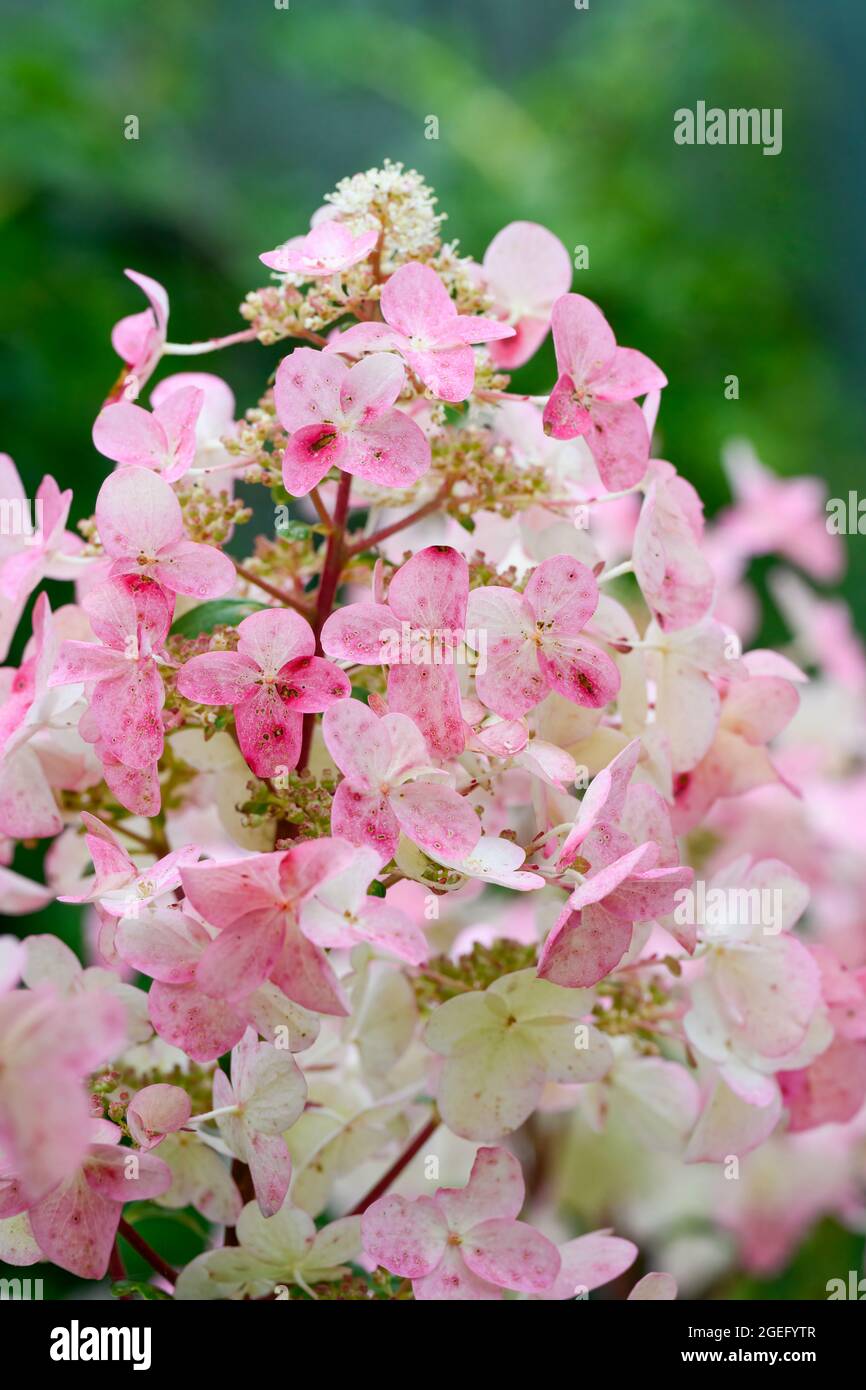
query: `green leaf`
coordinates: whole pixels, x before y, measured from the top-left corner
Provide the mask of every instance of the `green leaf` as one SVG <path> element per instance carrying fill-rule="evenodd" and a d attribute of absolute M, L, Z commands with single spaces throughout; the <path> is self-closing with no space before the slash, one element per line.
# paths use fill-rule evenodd
<path fill-rule="evenodd" d="M 369 885 L 367 889 L 367 895 L 383 898 L 386 896 L 386 890 L 383 884 L 377 880 L 373 880 Z"/>
<path fill-rule="evenodd" d="M 225 598 L 206 602 L 188 611 L 175 621 L 170 630 L 170 635 L 193 638 L 202 633 L 210 633 L 219 625 L 234 626 L 250 614 L 266 607 L 268 605 L 252 599 L 235 599 Z"/>
<path fill-rule="evenodd" d="M 351 688 L 351 696 L 354 698 L 359 700 L 365 704 L 368 704 L 369 700 L 369 692 L 363 687 L 352 685 Z"/>
<path fill-rule="evenodd" d="M 289 541 L 303 541 L 308 538 L 313 528 L 307 523 L 291 517 L 285 524 L 275 527 L 278 536 Z"/>
<path fill-rule="evenodd" d="M 112 1284 L 111 1292 L 115 1297 L 120 1298 L 132 1294 L 137 1294 L 146 1301 L 171 1300 L 169 1295 L 151 1284 L 143 1281 L 129 1280 L 122 1280 Z"/>

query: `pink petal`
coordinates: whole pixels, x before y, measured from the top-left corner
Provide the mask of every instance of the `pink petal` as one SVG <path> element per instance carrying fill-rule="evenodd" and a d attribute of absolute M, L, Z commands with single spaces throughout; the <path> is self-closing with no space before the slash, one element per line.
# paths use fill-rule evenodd
<path fill-rule="evenodd" d="M 545 434 L 559 440 L 569 440 L 586 434 L 592 423 L 589 411 L 583 402 L 583 398 L 578 396 L 574 379 L 567 373 L 562 373 L 558 378 L 545 406 L 543 414 L 543 429 Z"/>
<path fill-rule="evenodd" d="M 100 413 L 93 426 L 93 442 L 97 450 L 105 456 L 121 464 L 158 468 L 166 461 L 168 453 L 168 440 L 160 422 L 140 406 L 123 401 L 106 406 Z"/>
<path fill-rule="evenodd" d="M 405 381 L 405 370 L 399 359 L 390 353 L 375 353 L 363 359 L 350 368 L 342 381 L 340 391 L 340 407 L 348 428 L 354 429 L 365 426 L 381 416 L 396 403 Z"/>
<path fill-rule="evenodd" d="M 519 1214 L 525 1201 L 525 1186 L 520 1163 L 509 1150 L 498 1146 L 483 1146 L 477 1150 L 468 1182 L 464 1188 L 441 1188 L 436 1194 L 434 1200 L 444 1213 L 451 1231 L 466 1233 L 479 1224 L 494 1219 L 514 1220 Z"/>
<path fill-rule="evenodd" d="M 246 1157 L 257 1201 L 262 1214 L 267 1218 L 276 1214 L 282 1206 L 291 1182 L 292 1166 L 290 1154 L 284 1138 L 250 1131 L 247 1136 Z"/>
<path fill-rule="evenodd" d="M 396 616 L 430 632 L 446 630 L 455 635 L 455 643 L 461 637 L 465 623 L 469 590 L 469 575 L 467 562 L 459 552 L 448 546 L 432 546 L 419 551 L 398 570 L 392 579 L 388 593 L 388 604 Z"/>
<path fill-rule="evenodd" d="M 204 653 L 191 659 L 177 672 L 177 690 L 188 699 L 207 705 L 236 705 L 250 694 L 259 677 L 258 668 L 248 659 L 235 652 L 215 652 Z"/>
<path fill-rule="evenodd" d="M 393 273 L 382 288 L 380 302 L 383 317 L 389 325 L 408 337 L 417 336 L 425 338 L 442 323 L 457 317 L 457 309 L 442 281 L 432 268 L 417 262 L 408 262 Z"/>
<path fill-rule="evenodd" d="M 105 743 L 114 757 L 126 766 L 141 771 L 146 770 L 159 759 L 163 751 L 164 735 L 161 713 L 165 697 L 163 682 L 155 663 L 149 660 L 126 663 L 126 670 L 111 678 L 101 680 L 95 687 L 91 696 L 90 707 Z"/>
<path fill-rule="evenodd" d="M 422 964 L 430 954 L 427 940 L 421 928 L 404 913 L 377 898 L 369 897 L 363 906 L 356 929 L 357 935 L 362 939 L 391 953 L 413 965 Z"/>
<path fill-rule="evenodd" d="M 384 795 L 377 791 L 366 791 L 346 779 L 338 785 L 331 807 L 331 830 L 334 835 L 345 837 L 350 843 L 375 849 L 384 863 L 392 857 L 396 849 L 399 836 L 399 826 L 393 811 Z"/>
<path fill-rule="evenodd" d="M 312 656 L 315 651 L 315 639 L 311 628 L 304 618 L 290 609 L 263 609 L 247 617 L 238 626 L 239 641 L 238 650 L 243 657 L 253 662 L 268 676 L 274 676 L 290 661 L 302 656 Z"/>
<path fill-rule="evenodd" d="M 81 603 L 95 635 L 106 645 L 128 656 L 136 654 L 144 642 L 151 648 L 160 646 L 165 640 L 172 620 L 174 601 L 154 580 L 143 576 L 128 575 L 106 581 L 89 590 Z"/>
<path fill-rule="evenodd" d="M 667 386 L 667 379 L 663 372 L 644 354 L 634 349 L 616 347 L 613 362 L 603 378 L 594 382 L 594 394 L 597 399 L 608 401 L 626 401 Z"/>
<path fill-rule="evenodd" d="M 235 584 L 235 569 L 231 558 L 211 545 L 185 540 L 180 540 L 159 552 L 153 567 L 154 577 L 174 592 L 205 599 L 211 599 L 225 595 Z"/>
<path fill-rule="evenodd" d="M 524 600 L 530 607 L 536 621 L 536 627 L 547 636 L 577 636 L 595 612 L 598 603 L 598 587 L 594 576 L 589 568 L 569 555 L 555 555 L 537 564 L 524 590 Z"/>
<path fill-rule="evenodd" d="M 392 664 L 389 670 L 387 691 L 389 709 L 413 721 L 421 732 L 430 749 L 443 757 L 457 756 L 465 750 L 465 733 L 461 710 L 459 682 L 455 667 L 447 665 L 402 665 Z"/>
<path fill-rule="evenodd" d="M 322 732 L 327 749 L 339 769 L 358 791 L 378 791 L 388 776 L 392 755 L 392 743 L 387 726 L 360 700 L 347 700 L 335 704 L 325 711 L 322 723 Z"/>
<path fill-rule="evenodd" d="M 217 938 L 204 949 L 196 970 L 196 983 L 208 995 L 234 1003 L 252 993 L 268 978 L 281 950 L 283 934 L 282 920 L 273 915 L 262 914 L 260 920 L 223 929 Z"/>
<path fill-rule="evenodd" d="M 551 1241 L 526 1223 L 503 1219 L 492 1219 L 474 1227 L 460 1247 L 463 1258 L 470 1270 L 480 1278 L 504 1288 L 533 1293 L 550 1288 L 560 1271 L 561 1259 L 558 1251 Z"/>
<path fill-rule="evenodd" d="M 450 788 L 439 782 L 418 781 L 400 787 L 390 795 L 389 803 L 404 834 L 421 848 L 436 857 L 443 855 L 449 859 L 461 860 L 472 851 L 481 836 L 481 822 L 466 800 Z"/>
<path fill-rule="evenodd" d="M 448 1229 L 440 1213 L 430 1198 L 409 1201 L 396 1194 L 389 1194 L 372 1203 L 362 1215 L 362 1238 L 365 1257 L 377 1266 L 383 1266 L 398 1277 L 417 1279 L 430 1274 L 436 1269 L 446 1252 Z"/>
<path fill-rule="evenodd" d="M 564 295 L 554 303 L 551 316 L 557 367 L 560 374 L 567 373 L 579 386 L 592 381 L 605 373 L 612 363 L 616 349 L 615 337 L 601 310 L 585 296 L 570 293 Z"/>
<path fill-rule="evenodd" d="M 176 1131 L 186 1124 L 192 1112 L 191 1098 L 182 1088 L 164 1083 L 157 1083 L 143 1088 L 136 1093 L 127 1109 L 127 1121 L 134 1142 L 142 1148 L 149 1148 L 158 1143 L 165 1135 Z"/>
<path fill-rule="evenodd" d="M 30 1211 L 30 1220 L 34 1235 L 44 1255 L 55 1264 L 85 1279 L 102 1279 L 106 1274 L 122 1209 L 120 1203 L 106 1199 L 93 1190 L 80 1172 L 68 1183 L 57 1188 Z"/>
<path fill-rule="evenodd" d="M 280 688 L 274 685 L 258 685 L 234 709 L 237 736 L 241 751 L 252 771 L 259 777 L 273 777 L 279 768 L 292 769 L 297 765 L 302 741 L 302 715 L 288 705 L 281 697 Z"/>
<path fill-rule="evenodd" d="M 328 657 L 376 666 L 387 656 L 389 647 L 400 640 L 401 633 L 400 624 L 391 609 L 383 604 L 369 603 L 348 604 L 333 613 L 324 624 L 321 635 L 322 647 Z"/>
<path fill-rule="evenodd" d="M 311 1011 L 339 1017 L 347 1017 L 350 1011 L 348 1001 L 322 950 L 306 939 L 295 923 L 290 921 L 287 925 L 281 953 L 271 972 L 272 981 L 294 1002 Z"/>
<path fill-rule="evenodd" d="M 281 361 L 277 370 L 274 388 L 274 399 L 280 424 L 290 435 L 307 426 L 338 421 L 341 415 L 340 389 L 348 374 L 347 366 L 338 356 L 322 353 L 309 348 L 297 348 Z"/>
<path fill-rule="evenodd" d="M 538 650 L 538 665 L 542 675 L 550 687 L 576 704 L 591 708 L 603 707 L 616 697 L 620 687 L 619 671 L 612 659 L 590 644 L 571 638 L 549 638 Z"/>
<path fill-rule="evenodd" d="M 303 427 L 292 434 L 283 453 L 282 464 L 282 481 L 287 491 L 294 497 L 305 496 L 312 488 L 317 486 L 332 467 L 347 467 L 351 459 L 348 437 L 333 425 L 317 423 Z"/>
<path fill-rule="evenodd" d="M 336 702 L 351 698 L 351 684 L 347 676 L 331 662 L 316 656 L 303 656 L 288 663 L 281 669 L 275 689 L 285 707 L 298 714 L 321 712 Z"/>
<path fill-rule="evenodd" d="M 125 674 L 129 664 L 127 658 L 120 652 L 90 643 L 77 641 L 62 642 L 49 682 L 50 686 L 95 682 Z"/>
<path fill-rule="evenodd" d="M 433 1272 L 413 1281 L 413 1293 L 415 1301 L 500 1301 L 503 1295 L 500 1288 L 480 1278 L 471 1271 L 456 1247 L 448 1246 L 441 1261 Z"/>
<path fill-rule="evenodd" d="M 374 422 L 354 430 L 348 438 L 348 446 L 345 457 L 340 465 L 348 472 L 381 486 L 408 488 L 429 470 L 431 456 L 429 441 L 419 426 L 404 413 L 395 409 L 376 418 Z"/>
<path fill-rule="evenodd" d="M 591 426 L 585 436 L 605 488 L 614 491 L 631 487 L 642 479 L 646 472 L 649 458 L 650 439 L 643 413 L 634 401 L 608 402 L 596 399 L 590 411 Z"/>
<path fill-rule="evenodd" d="M 633 1264 L 638 1254 L 638 1248 L 630 1241 L 599 1231 L 576 1238 L 559 1247 L 562 1264 L 559 1275 L 552 1286 L 539 1296 L 547 1300 L 562 1300 L 574 1298 L 616 1279 Z"/>
<path fill-rule="evenodd" d="M 171 1171 L 160 1157 L 146 1152 L 132 1154 L 130 1150 L 107 1144 L 96 1144 L 91 1147 L 84 1165 L 84 1176 L 89 1187 L 104 1198 L 122 1204 L 128 1201 L 143 1200 L 161 1195 L 171 1186 Z M 130 1164 L 130 1158 L 135 1159 L 135 1165 Z"/>
<path fill-rule="evenodd" d="M 475 356 L 470 346 L 464 346 L 425 351 L 405 349 L 404 354 L 408 364 L 420 379 L 438 399 L 448 402 L 459 402 L 467 399 L 471 393 L 474 385 L 475 367 Z"/>
<path fill-rule="evenodd" d="M 148 993 L 149 1017 L 159 1037 L 184 1051 L 192 1060 L 202 1063 L 212 1061 L 231 1049 L 245 1032 L 246 1023 L 242 1013 L 227 1001 L 210 997 L 191 984 L 173 985 L 156 980 Z"/>
<path fill-rule="evenodd" d="M 113 558 L 127 558 L 142 555 L 155 558 L 159 552 L 179 541 L 183 534 L 183 525 L 180 505 L 170 485 L 160 476 L 148 468 L 121 468 L 107 477 L 98 494 L 95 513 L 100 538 L 107 554 Z"/>
<path fill-rule="evenodd" d="M 197 448 L 196 427 L 205 402 L 205 392 L 195 384 L 187 384 L 160 398 L 159 404 L 155 404 L 155 416 L 165 433 L 168 446 L 168 459 L 167 480 L 173 481 L 183 476 L 194 462 Z"/>
<path fill-rule="evenodd" d="M 193 980 L 200 953 L 211 939 L 200 925 L 176 908 L 168 908 L 121 920 L 117 927 L 116 946 L 121 959 L 155 980 L 173 984 L 187 983 Z"/>
<path fill-rule="evenodd" d="M 566 907 L 544 945 L 538 964 L 538 976 L 552 983 L 571 988 L 590 987 L 606 977 L 619 963 L 631 944 L 633 925 L 614 917 L 599 905 L 591 905 L 578 912 Z"/>
<path fill-rule="evenodd" d="M 284 855 L 276 853 L 221 863 L 203 863 L 181 867 L 181 879 L 184 891 L 196 912 L 206 921 L 219 928 L 231 926 L 248 914 L 277 910 L 280 902 L 279 869 Z"/>

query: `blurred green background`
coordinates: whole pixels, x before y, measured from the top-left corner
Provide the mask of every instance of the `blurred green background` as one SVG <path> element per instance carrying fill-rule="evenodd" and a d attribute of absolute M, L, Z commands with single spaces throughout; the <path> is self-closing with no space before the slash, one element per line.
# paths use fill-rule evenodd
<path fill-rule="evenodd" d="M 718 448 L 733 433 L 751 436 L 764 460 L 780 472 L 820 471 L 836 496 L 857 485 L 861 471 L 866 324 L 862 227 L 866 150 L 861 58 L 866 9 L 841 0 L 590 0 L 586 11 L 562 0 L 290 0 L 285 10 L 266 0 L 0 0 L 0 273 L 2 446 L 34 487 L 48 469 L 76 490 L 74 518 L 89 513 L 105 466 L 90 445 L 91 422 L 118 368 L 107 337 L 115 319 L 142 306 L 121 270 L 130 265 L 165 282 L 172 300 L 171 338 L 186 341 L 240 327 L 235 309 L 246 290 L 267 281 L 256 255 L 299 231 L 339 177 L 391 157 L 420 169 L 437 188 L 450 235 L 478 257 L 501 225 L 517 217 L 543 221 L 569 246 L 588 245 L 591 265 L 575 275 L 575 287 L 601 302 L 622 342 L 640 347 L 663 365 L 670 378 L 661 420 L 666 454 L 701 490 L 711 511 L 728 499 Z M 681 147 L 673 142 L 673 111 L 702 99 L 710 105 L 784 108 L 784 150 L 766 158 L 759 147 Z M 246 406 L 280 351 L 241 347 L 195 363 L 227 375 Z M 854 545 L 848 592 L 864 614 L 865 548 Z M 521 377 L 535 388 L 550 385 L 550 348 Z M 725 401 L 722 382 L 729 372 L 740 377 L 740 401 Z M 124 117 L 134 113 L 141 123 L 138 141 L 124 139 Z M 439 117 L 439 140 L 424 139 L 427 115 Z"/>
<path fill-rule="evenodd" d="M 109 342 L 111 325 L 144 305 L 121 271 L 128 265 L 163 281 L 172 299 L 171 339 L 187 342 L 241 327 L 236 308 L 246 291 L 268 281 L 257 254 L 306 229 L 309 216 L 340 177 L 391 158 L 418 168 L 435 187 L 449 219 L 444 232 L 478 258 L 501 225 L 518 218 L 543 221 L 570 247 L 589 246 L 589 268 L 575 274 L 575 288 L 601 303 L 621 342 L 641 348 L 670 376 L 660 422 L 666 455 L 697 485 L 711 513 L 729 499 L 718 456 L 724 439 L 746 434 L 775 471 L 821 473 L 834 497 L 858 487 L 863 467 L 866 269 L 862 233 L 866 156 L 862 60 L 866 7 L 834 0 L 590 0 L 586 11 L 564 0 L 306 0 L 159 0 L 0 0 L 0 448 L 13 455 L 32 495 L 45 471 L 74 488 L 73 520 L 89 515 L 106 465 L 90 444 L 91 423 L 119 368 Z M 783 108 L 783 152 L 770 159 L 757 147 L 679 147 L 673 142 L 673 112 L 700 100 L 722 107 Z M 254 401 L 282 348 L 240 347 L 189 363 L 170 359 L 160 373 L 193 365 L 225 375 L 243 408 Z M 812 1252 L 763 1295 L 822 1297 L 826 1261 Z M 866 548 L 853 540 L 845 591 L 866 627 Z M 77 911 L 55 904 L 38 918 L 14 924 L 77 938 Z M 515 380 L 530 390 L 547 390 L 554 377 L 550 344 Z M 15 867 L 37 873 L 37 852 L 21 851 Z M 739 376 L 740 400 L 724 399 L 724 378 Z M 140 139 L 123 138 L 128 115 L 139 117 Z M 425 140 L 425 117 L 438 117 L 439 140 Z"/>

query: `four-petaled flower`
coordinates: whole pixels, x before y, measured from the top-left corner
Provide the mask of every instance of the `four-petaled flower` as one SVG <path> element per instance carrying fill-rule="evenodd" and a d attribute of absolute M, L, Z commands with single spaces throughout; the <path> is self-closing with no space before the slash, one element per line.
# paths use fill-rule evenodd
<path fill-rule="evenodd" d="M 380 303 L 384 323 L 367 322 L 356 324 L 332 339 L 325 351 L 354 355 L 376 349 L 390 349 L 399 352 L 415 375 L 441 400 L 455 402 L 466 400 L 474 386 L 475 360 L 471 344 L 513 337 L 515 329 L 499 320 L 473 315 L 460 315 L 444 284 L 432 268 L 417 262 L 410 262 L 400 267 L 382 287 Z"/>
<path fill-rule="evenodd" d="M 350 696 L 350 681 L 338 667 L 315 655 L 315 634 L 304 618 L 288 609 L 266 609 L 248 616 L 238 626 L 239 641 L 236 651 L 208 652 L 192 658 L 178 673 L 177 688 L 186 698 L 208 705 L 229 705 L 233 708 L 239 745 L 251 769 L 259 777 L 273 777 L 279 769 L 290 770 L 297 765 L 301 747 L 303 714 L 322 711 Z"/>
<path fill-rule="evenodd" d="M 644 476 L 649 458 L 650 437 L 645 418 L 634 398 L 665 387 L 668 379 L 652 361 L 637 350 L 618 347 L 612 331 L 600 309 L 584 296 L 567 293 L 553 305 L 552 326 L 559 377 L 544 410 L 544 431 L 562 441 L 585 435 L 604 485 L 609 491 L 632 487 Z"/>
<path fill-rule="evenodd" d="M 392 1193 L 371 1204 L 362 1217 L 362 1241 L 365 1255 L 394 1274 L 411 1280 L 416 1301 L 490 1301 L 502 1299 L 504 1289 L 536 1294 L 553 1286 L 562 1263 L 555 1245 L 533 1227 L 517 1219 L 524 1203 L 525 1189 L 519 1162 L 503 1148 L 482 1148 L 478 1151 L 467 1186 L 461 1189 L 440 1188 L 432 1198 L 420 1197 L 412 1202 Z"/>
<path fill-rule="evenodd" d="M 400 488 L 410 488 L 427 470 L 431 461 L 430 445 L 421 428 L 404 412 L 394 407 L 405 382 L 405 371 L 398 358 L 389 353 L 374 353 L 349 368 L 342 358 L 300 347 L 283 359 L 276 373 L 274 396 L 279 421 L 290 436 L 282 460 L 282 475 L 285 488 L 296 497 L 307 494 L 334 466 L 374 484 Z"/>

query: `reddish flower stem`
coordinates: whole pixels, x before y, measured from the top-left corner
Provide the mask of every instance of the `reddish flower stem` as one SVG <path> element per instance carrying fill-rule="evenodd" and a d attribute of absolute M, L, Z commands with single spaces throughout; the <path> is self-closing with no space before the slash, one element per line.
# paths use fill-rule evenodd
<path fill-rule="evenodd" d="M 127 1242 L 153 1269 L 174 1286 L 177 1282 L 178 1274 L 149 1244 L 136 1230 L 132 1225 L 122 1218 L 119 1224 L 118 1232 Z"/>
<path fill-rule="evenodd" d="M 309 607 L 287 594 L 276 586 L 254 574 L 235 560 L 235 568 L 239 577 L 280 601 L 283 605 L 293 609 L 308 620 L 312 614 Z"/>
<path fill-rule="evenodd" d="M 333 515 L 330 519 L 330 531 L 318 591 L 313 625 L 319 655 L 323 655 L 320 638 L 322 627 L 331 613 L 338 588 L 347 552 L 345 545 L 345 530 L 348 513 L 352 478 L 350 474 L 341 471 Z M 315 721 L 315 715 L 305 715 L 303 722 L 302 745 L 297 767 L 300 772 L 307 766 Z"/>
<path fill-rule="evenodd" d="M 365 537 L 360 541 L 347 548 L 346 554 L 348 558 L 367 550 L 437 510 L 451 491 L 454 480 L 449 478 L 442 485 L 434 497 L 405 517 Z"/>
<path fill-rule="evenodd" d="M 407 1148 L 398 1158 L 376 1184 L 352 1210 L 348 1215 L 361 1215 L 377 1200 L 382 1196 L 423 1146 L 431 1137 L 440 1124 L 440 1117 L 435 1113 L 416 1136 Z"/>

